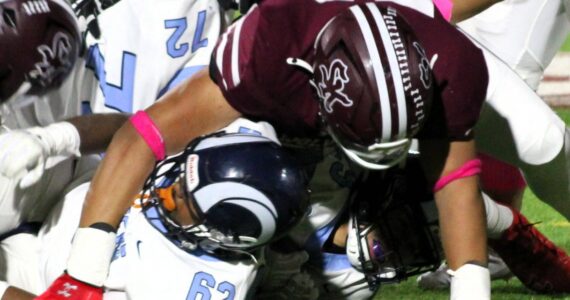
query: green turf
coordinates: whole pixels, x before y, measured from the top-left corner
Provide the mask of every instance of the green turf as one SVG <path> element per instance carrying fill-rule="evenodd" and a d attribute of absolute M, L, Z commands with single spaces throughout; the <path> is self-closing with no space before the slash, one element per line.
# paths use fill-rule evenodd
<path fill-rule="evenodd" d="M 570 223 L 564 219 L 561 215 L 537 199 L 531 191 L 527 190 L 524 197 L 523 208 L 523 212 L 531 222 L 540 222 L 536 226 L 547 236 L 558 245 L 564 247 L 566 251 L 570 251 Z M 448 291 L 427 291 L 419 289 L 416 284 L 415 278 L 411 278 L 406 281 L 397 285 L 386 285 L 382 286 L 375 299 L 406 299 L 415 300 L 448 299 L 449 296 Z M 517 279 L 512 279 L 508 281 L 498 281 L 492 283 L 492 299 L 516 300 L 527 299 L 563 299 L 570 300 L 570 295 L 554 297 L 534 294 L 523 286 Z M 567 124 L 570 124 L 570 110 L 557 110 L 558 113 Z"/>
<path fill-rule="evenodd" d="M 562 46 L 560 50 L 566 52 L 570 52 L 570 37 L 568 37 Z"/>

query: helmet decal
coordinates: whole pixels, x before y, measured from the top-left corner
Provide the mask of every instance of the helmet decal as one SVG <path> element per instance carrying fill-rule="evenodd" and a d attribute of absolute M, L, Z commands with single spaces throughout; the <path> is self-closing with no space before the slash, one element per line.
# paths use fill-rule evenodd
<path fill-rule="evenodd" d="M 37 49 L 43 60 L 35 64 L 35 68 L 29 72 L 30 78 L 35 82 L 43 86 L 47 86 L 51 84 L 52 79 L 56 78 L 58 73 L 66 73 L 74 63 L 74 57 L 71 43 L 68 35 L 62 32 L 57 32 L 52 39 L 52 46 L 44 44 L 38 46 Z"/>
<path fill-rule="evenodd" d="M 193 191 L 199 184 L 198 166 L 199 160 L 199 156 L 196 154 L 192 154 L 188 156 L 186 163 L 186 186 L 189 192 Z"/>
<path fill-rule="evenodd" d="M 318 68 L 321 73 L 321 82 L 319 82 L 317 91 L 320 98 L 326 111 L 330 113 L 333 112 L 333 106 L 336 102 L 345 107 L 349 107 L 353 105 L 354 102 L 344 93 L 345 84 L 349 83 L 350 80 L 347 73 L 347 65 L 339 59 L 336 59 L 331 62 L 329 66 L 321 65 Z"/>
<path fill-rule="evenodd" d="M 413 45 L 416 50 L 421 57 L 421 59 L 418 67 L 421 73 L 420 79 L 425 88 L 427 89 L 431 86 L 432 82 L 432 79 L 430 69 L 430 63 L 422 46 L 417 42 L 413 42 Z"/>
<path fill-rule="evenodd" d="M 258 218 L 259 223 L 261 227 L 261 232 L 258 239 L 261 241 L 267 241 L 274 235 L 276 228 L 277 210 L 272 201 L 267 198 L 267 196 L 258 190 L 248 185 L 235 182 L 219 182 L 205 186 L 194 192 L 194 197 L 201 211 L 206 214 L 210 208 L 219 203 L 225 202 L 240 206 L 249 211 Z"/>

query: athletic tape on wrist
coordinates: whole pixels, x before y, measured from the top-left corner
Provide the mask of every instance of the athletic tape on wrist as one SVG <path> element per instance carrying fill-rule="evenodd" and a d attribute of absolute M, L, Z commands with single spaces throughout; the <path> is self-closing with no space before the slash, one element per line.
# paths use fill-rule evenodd
<path fill-rule="evenodd" d="M 491 298 L 490 293 L 491 289 L 490 284 L 490 273 L 488 268 L 473 264 L 467 263 L 454 271 L 448 270 L 448 274 L 452 276 L 450 285 L 450 300 L 488 300 Z"/>
<path fill-rule="evenodd" d="M 166 153 L 165 148 L 164 141 L 161 134 L 159 130 L 152 120 L 145 111 L 138 111 L 130 118 L 130 122 L 149 147 L 153 153 L 157 161 L 164 160 Z"/>
<path fill-rule="evenodd" d="M 452 16 L 453 2 L 450 0 L 434 0 L 433 2 L 442 15 L 445 19 L 445 20 L 450 21 Z"/>
<path fill-rule="evenodd" d="M 75 279 L 97 287 L 101 287 L 107 277 L 111 258 L 114 252 L 116 234 L 113 232 L 108 232 L 94 228 L 78 228 L 74 236 L 70 253 L 67 264 L 67 273 Z"/>
<path fill-rule="evenodd" d="M 442 189 L 447 185 L 453 181 L 459 179 L 476 175 L 481 172 L 481 161 L 478 159 L 474 159 L 467 162 L 456 170 L 440 178 L 436 183 L 434 187 L 433 191 L 436 192 Z"/>

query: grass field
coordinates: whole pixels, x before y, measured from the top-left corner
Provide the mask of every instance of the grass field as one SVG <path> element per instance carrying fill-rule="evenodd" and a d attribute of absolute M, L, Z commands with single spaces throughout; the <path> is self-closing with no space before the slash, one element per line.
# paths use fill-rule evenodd
<path fill-rule="evenodd" d="M 562 46 L 560 50 L 562 51 L 569 52 L 570 52 L 570 38 L 568 38 Z"/>
<path fill-rule="evenodd" d="M 570 222 L 566 221 L 560 214 L 541 202 L 527 189 L 524 197 L 523 208 L 523 212 L 532 223 L 541 222 L 536 225 L 538 229 L 558 245 L 562 246 L 567 252 L 570 252 Z M 383 285 L 375 299 L 408 299 L 412 300 L 429 299 L 448 299 L 449 295 L 447 291 L 426 291 L 418 288 L 414 278 L 411 278 L 406 281 L 397 285 Z M 523 286 L 517 279 L 512 279 L 508 281 L 495 281 L 492 285 L 492 295 L 493 299 L 506 299 L 510 300 L 531 299 L 565 299 L 570 300 L 570 295 L 554 297 L 534 294 Z M 558 114 L 564 119 L 567 124 L 570 124 L 570 110 L 566 109 L 564 110 L 557 110 Z M 567 41 L 568 50 L 570 50 L 570 42 Z"/>

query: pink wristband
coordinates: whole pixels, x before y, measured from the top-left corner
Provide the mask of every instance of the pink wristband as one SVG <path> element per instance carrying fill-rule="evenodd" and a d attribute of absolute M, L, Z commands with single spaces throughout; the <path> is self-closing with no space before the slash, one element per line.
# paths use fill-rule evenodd
<path fill-rule="evenodd" d="M 481 172 L 481 161 L 478 159 L 474 159 L 467 162 L 458 169 L 445 176 L 441 177 L 436 183 L 434 189 L 433 188 L 434 193 L 442 189 L 448 184 L 453 181 L 459 179 L 476 175 Z"/>
<path fill-rule="evenodd" d="M 452 16 L 453 2 L 450 0 L 433 0 L 434 3 L 444 18 L 448 21 L 450 21 Z"/>
<path fill-rule="evenodd" d="M 130 122 L 152 151 L 157 161 L 163 160 L 165 158 L 166 154 L 164 142 L 160 132 L 157 127 L 152 120 L 145 111 L 141 111 L 136 112 L 130 119 Z"/>

